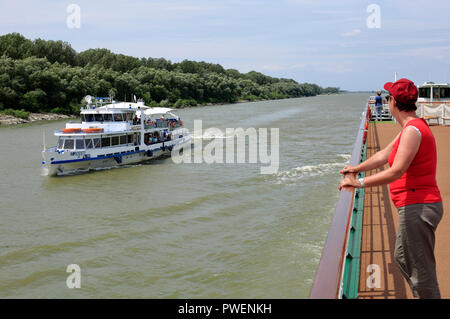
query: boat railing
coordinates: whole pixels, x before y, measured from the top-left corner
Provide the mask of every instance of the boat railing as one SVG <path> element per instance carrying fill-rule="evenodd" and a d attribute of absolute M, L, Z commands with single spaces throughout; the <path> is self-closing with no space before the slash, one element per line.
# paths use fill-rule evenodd
<path fill-rule="evenodd" d="M 417 103 L 421 105 L 427 105 L 434 106 L 434 105 L 438 106 L 442 104 L 449 105 L 450 105 L 450 101 L 448 100 L 444 101 L 418 101 Z"/>
<path fill-rule="evenodd" d="M 54 147 L 47 148 L 46 147 L 45 152 L 56 152 L 57 150 L 57 146 L 52 146 Z"/>
<path fill-rule="evenodd" d="M 326 241 L 312 287 L 310 293 L 310 299 L 334 299 L 341 298 L 341 292 L 343 284 L 344 266 L 346 260 L 347 250 L 347 243 L 351 227 L 351 219 L 355 196 L 355 192 L 341 190 Z M 368 124 L 371 112 L 368 104 L 366 111 L 362 113 L 362 117 L 360 125 L 353 148 L 349 165 L 354 166 L 358 165 L 361 159 L 363 145 L 367 136 Z"/>

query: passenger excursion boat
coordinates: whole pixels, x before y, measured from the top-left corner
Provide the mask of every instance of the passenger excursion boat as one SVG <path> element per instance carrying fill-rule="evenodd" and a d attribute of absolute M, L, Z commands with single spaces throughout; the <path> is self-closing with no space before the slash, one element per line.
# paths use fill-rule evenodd
<path fill-rule="evenodd" d="M 58 140 L 56 146 L 45 149 L 42 153 L 42 165 L 44 175 L 61 175 L 70 173 L 83 172 L 93 169 L 105 168 L 137 163 L 170 154 L 174 146 L 181 146 L 192 141 L 188 130 L 183 127 L 183 123 L 179 116 L 172 113 L 170 108 L 154 107 L 145 106 L 143 101 L 117 103 L 108 98 L 92 98 L 88 96 L 86 99 L 88 103 L 86 107 L 81 109 L 81 122 L 75 123 L 71 122 L 67 123 L 65 128 L 54 133 Z"/>
<path fill-rule="evenodd" d="M 418 99 L 418 103 L 431 104 L 441 104 L 450 103 L 450 84 L 446 84 L 442 83 L 441 84 L 432 82 L 426 82 L 423 84 L 418 86 L 419 94 Z"/>
<path fill-rule="evenodd" d="M 418 87 L 419 94 L 417 103 L 418 109 L 418 115 L 426 120 L 429 125 L 436 124 L 448 125 L 450 121 L 450 84 L 442 83 L 426 82 Z"/>

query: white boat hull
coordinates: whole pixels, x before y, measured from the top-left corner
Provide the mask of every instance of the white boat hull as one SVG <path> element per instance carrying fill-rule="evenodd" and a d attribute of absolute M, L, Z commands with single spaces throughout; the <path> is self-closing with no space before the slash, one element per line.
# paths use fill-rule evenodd
<path fill-rule="evenodd" d="M 115 154 L 108 156 L 89 158 L 68 159 L 67 158 L 54 158 L 55 154 L 50 152 L 43 152 L 42 171 L 42 175 L 48 176 L 67 175 L 87 172 L 91 170 L 97 170 L 136 164 L 158 158 L 162 156 L 170 156 L 172 147 L 176 146 L 181 146 L 191 143 L 191 138 L 188 136 L 180 140 L 176 140 L 164 147 L 164 150 L 160 147 L 156 149 L 138 150 L 130 152 L 124 152 L 120 154 Z"/>

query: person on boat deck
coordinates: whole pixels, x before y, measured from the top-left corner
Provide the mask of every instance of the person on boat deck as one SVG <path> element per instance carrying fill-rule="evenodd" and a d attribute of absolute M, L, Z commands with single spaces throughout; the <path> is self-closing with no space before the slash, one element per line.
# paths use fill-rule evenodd
<path fill-rule="evenodd" d="M 379 91 L 378 90 L 377 95 L 375 98 L 375 102 L 376 118 L 377 121 L 381 121 L 382 119 L 382 114 L 383 106 L 382 102 L 381 91 Z"/>
<path fill-rule="evenodd" d="M 403 129 L 390 144 L 362 163 L 356 166 L 345 166 L 341 172 L 345 176 L 339 185 L 339 189 L 358 188 L 389 184 L 391 198 L 398 211 L 398 232 L 395 245 L 394 257 L 397 264 L 412 290 L 414 297 L 419 298 L 441 298 L 436 272 L 436 265 L 434 253 L 435 239 L 435 231 L 443 215 L 443 208 L 442 199 L 436 181 L 437 153 L 435 139 L 426 121 L 416 115 L 416 105 L 418 90 L 412 81 L 405 79 L 400 79 L 394 83 L 388 82 L 383 86 L 389 93 L 388 100 L 391 113 Z M 359 179 L 355 178 L 357 173 L 383 167 L 388 162 L 389 168 L 367 177 Z"/>

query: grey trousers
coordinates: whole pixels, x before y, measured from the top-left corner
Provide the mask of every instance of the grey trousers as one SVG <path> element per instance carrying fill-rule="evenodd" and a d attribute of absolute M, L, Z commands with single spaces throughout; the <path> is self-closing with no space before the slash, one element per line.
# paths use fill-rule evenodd
<path fill-rule="evenodd" d="M 399 220 L 399 227 L 395 247 L 394 257 L 396 262 L 411 288 L 414 297 L 430 299 L 440 298 L 440 292 L 436 274 L 436 263 L 434 254 L 435 238 L 435 231 L 443 215 L 443 207 L 442 202 L 438 203 L 429 203 L 408 205 L 398 208 Z"/>

